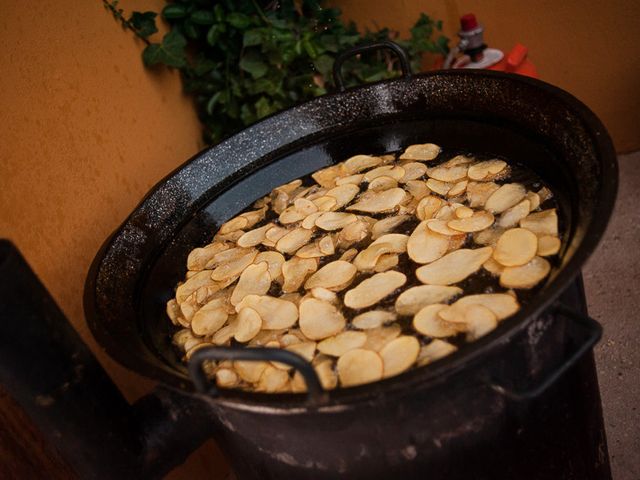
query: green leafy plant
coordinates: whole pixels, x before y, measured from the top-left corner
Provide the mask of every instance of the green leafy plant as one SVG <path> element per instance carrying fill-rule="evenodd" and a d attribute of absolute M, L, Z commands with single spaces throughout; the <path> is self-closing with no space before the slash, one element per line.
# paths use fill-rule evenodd
<path fill-rule="evenodd" d="M 131 30 L 147 44 L 142 56 L 147 67 L 163 65 L 181 70 L 185 90 L 194 97 L 199 117 L 204 126 L 205 140 L 213 144 L 270 114 L 327 92 L 333 87 L 332 68 L 335 57 L 339 52 L 359 44 L 391 38 L 402 45 L 409 53 L 414 70 L 419 70 L 424 52 L 446 55 L 448 51 L 448 39 L 442 35 L 442 23 L 422 14 L 412 29 L 410 39 L 398 39 L 396 33 L 384 28 L 374 31 L 359 32 L 353 23 L 346 24 L 340 18 L 340 10 L 322 7 L 322 2 L 314 0 L 289 0 L 271 1 L 247 0 L 182 0 L 167 4 L 161 12 L 161 17 L 168 22 L 169 30 L 159 43 L 148 40 L 156 31 L 156 12 L 135 12 L 127 19 L 116 1 L 102 1 L 124 27 Z M 390 52 L 382 51 L 348 60 L 344 65 L 345 79 L 348 86 L 391 78 L 398 75 L 397 60 Z"/>

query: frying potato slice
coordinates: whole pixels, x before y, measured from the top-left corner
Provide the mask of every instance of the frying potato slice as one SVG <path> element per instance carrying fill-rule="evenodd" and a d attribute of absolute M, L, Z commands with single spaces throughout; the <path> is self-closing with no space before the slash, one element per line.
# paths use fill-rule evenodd
<path fill-rule="evenodd" d="M 266 237 L 266 232 L 274 225 L 270 223 L 263 226 L 249 231 L 243 234 L 237 241 L 237 246 L 245 248 L 252 247 L 258 245 L 264 241 Z"/>
<path fill-rule="evenodd" d="M 214 242 L 202 248 L 197 248 L 191 251 L 187 259 L 187 268 L 191 271 L 200 271 L 208 267 L 209 262 L 214 259 L 215 255 L 230 248 L 229 244 L 218 242 Z M 208 268 L 212 268 L 211 264 Z"/>
<path fill-rule="evenodd" d="M 282 264 L 282 270 L 284 281 L 282 288 L 282 292 L 289 293 L 298 291 L 309 275 L 316 271 L 318 263 L 316 258 L 306 258 L 294 257 Z"/>
<path fill-rule="evenodd" d="M 463 180 L 457 183 L 456 183 L 451 187 L 447 193 L 447 197 L 458 197 L 467 191 L 467 185 L 469 185 L 469 181 L 467 180 Z"/>
<path fill-rule="evenodd" d="M 493 247 L 484 247 L 476 249 L 462 249 L 454 251 L 427 265 L 422 266 L 416 270 L 416 275 L 421 282 L 432 285 L 450 285 L 454 283 L 458 283 L 477 271 L 491 256 L 493 252 Z"/>
<path fill-rule="evenodd" d="M 514 228 L 506 231 L 501 235 L 496 244 L 495 250 L 493 254 L 494 259 L 504 266 L 516 266 L 523 265 L 529 262 L 536 254 L 538 246 L 538 240 L 535 234 L 523 228 Z"/>
<path fill-rule="evenodd" d="M 232 364 L 234 369 L 240 377 L 243 380 L 250 383 L 254 383 L 259 381 L 261 376 L 265 369 L 269 366 L 267 362 L 261 361 L 236 361 Z"/>
<path fill-rule="evenodd" d="M 405 172 L 404 176 L 398 180 L 400 183 L 406 183 L 410 181 L 415 180 L 423 176 L 427 171 L 427 167 L 423 163 L 417 162 L 406 162 L 401 165 Z"/>
<path fill-rule="evenodd" d="M 335 306 L 330 303 L 313 298 L 308 298 L 300 302 L 300 318 L 299 323 L 302 333 L 308 338 L 315 340 L 320 340 L 335 335 L 344 329 L 346 322 L 344 317 L 340 311 Z"/>
<path fill-rule="evenodd" d="M 429 195 L 430 191 L 426 185 L 426 182 L 421 180 L 410 180 L 406 182 L 405 187 L 406 191 L 413 196 L 414 199 L 419 201 L 420 200 L 428 195 Z"/>
<path fill-rule="evenodd" d="M 411 287 L 400 294 L 395 303 L 395 309 L 399 315 L 414 315 L 424 307 L 431 304 L 437 304 L 445 302 L 457 295 L 459 295 L 463 292 L 461 288 L 453 286 L 427 285 L 420 285 L 422 286 Z"/>
<path fill-rule="evenodd" d="M 345 184 L 333 188 L 326 192 L 326 196 L 336 198 L 336 204 L 334 208 L 339 209 L 353 200 L 360 190 L 357 185 L 349 184 Z"/>
<path fill-rule="evenodd" d="M 494 217 L 491 213 L 482 211 L 474 212 L 472 216 L 464 218 L 456 218 L 446 223 L 448 227 L 454 230 L 467 233 L 480 231 L 485 229 L 492 225 L 494 221 Z"/>
<path fill-rule="evenodd" d="M 370 190 L 378 192 L 398 187 L 398 182 L 394 178 L 387 176 L 381 176 L 377 177 L 370 182 L 368 188 Z"/>
<path fill-rule="evenodd" d="M 436 213 L 443 207 L 444 201 L 436 196 L 428 195 L 421 199 L 416 208 L 416 216 L 422 221 L 433 218 Z"/>
<path fill-rule="evenodd" d="M 559 251 L 561 246 L 561 242 L 559 238 L 554 236 L 543 236 L 538 238 L 538 246 L 537 255 L 542 257 L 547 256 L 556 255 Z"/>
<path fill-rule="evenodd" d="M 520 202 L 502 213 L 497 223 L 499 227 L 507 228 L 511 228 L 518 225 L 520 221 L 524 218 L 529 214 L 531 205 L 530 200 L 525 199 Z"/>
<path fill-rule="evenodd" d="M 245 307 L 238 312 L 237 321 L 237 329 L 234 334 L 234 338 L 239 342 L 245 343 L 251 340 L 260 332 L 262 325 L 262 320 L 257 311 L 249 307 Z"/>
<path fill-rule="evenodd" d="M 342 229 L 351 223 L 358 221 L 356 215 L 348 213 L 332 212 L 326 212 L 318 217 L 315 222 L 316 226 L 324 230 L 330 231 Z"/>
<path fill-rule="evenodd" d="M 461 219 L 465 218 L 469 218 L 473 216 L 474 212 L 471 208 L 465 206 L 461 206 L 457 208 L 456 208 L 454 213 L 456 218 Z"/>
<path fill-rule="evenodd" d="M 396 182 L 405 176 L 405 169 L 399 166 L 388 165 L 384 165 L 376 168 L 365 173 L 364 178 L 364 182 L 371 182 L 376 179 L 383 176 L 392 178 Z"/>
<path fill-rule="evenodd" d="M 365 343 L 367 339 L 367 333 L 355 331 L 345 331 L 323 340 L 318 345 L 318 350 L 325 355 L 339 357 L 351 350 L 362 347 Z"/>
<path fill-rule="evenodd" d="M 426 181 L 427 187 L 433 192 L 438 194 L 442 196 L 446 196 L 454 185 L 451 183 L 444 182 L 431 178 Z"/>
<path fill-rule="evenodd" d="M 293 253 L 311 240 L 312 233 L 311 231 L 303 228 L 297 228 L 290 231 L 277 241 L 276 248 L 280 253 Z"/>
<path fill-rule="evenodd" d="M 344 303 L 347 307 L 355 309 L 364 308 L 373 305 L 387 296 L 406 283 L 406 276 L 400 272 L 392 271 L 378 273 L 366 279 L 345 294 Z"/>
<path fill-rule="evenodd" d="M 228 315 L 225 306 L 225 299 L 217 298 L 206 304 L 195 313 L 191 322 L 191 330 L 197 335 L 211 335 L 218 331 L 227 321 Z"/>
<path fill-rule="evenodd" d="M 449 228 L 447 224 L 449 221 L 442 219 L 429 219 L 425 221 L 428 229 L 436 233 L 447 236 L 456 236 L 461 234 L 460 231 Z"/>
<path fill-rule="evenodd" d="M 379 380 L 383 377 L 383 362 L 381 358 L 377 353 L 370 350 L 358 349 L 354 349 L 347 352 L 338 359 L 337 365 L 338 377 L 342 386 L 346 387 L 359 385 Z"/>
<path fill-rule="evenodd" d="M 489 309 L 481 305 L 468 305 L 465 311 L 465 321 L 467 328 L 467 334 L 466 336 L 468 341 L 473 341 L 489 333 L 497 327 L 497 319 L 494 313 Z"/>
<path fill-rule="evenodd" d="M 507 168 L 507 163 L 501 160 L 494 159 L 494 160 L 483 161 L 475 164 L 469 167 L 468 172 L 469 179 L 477 181 L 489 181 L 494 179 Z"/>
<path fill-rule="evenodd" d="M 247 295 L 236 307 L 237 313 L 243 308 L 248 307 L 257 311 L 262 320 L 262 328 L 266 330 L 274 330 L 291 327 L 295 323 L 298 318 L 298 308 L 291 302 L 266 295 Z"/>
<path fill-rule="evenodd" d="M 223 235 L 239 230 L 243 229 L 248 227 L 249 222 L 247 218 L 242 217 L 238 216 L 238 217 L 233 218 L 220 226 L 218 233 Z"/>
<path fill-rule="evenodd" d="M 410 219 L 410 215 L 396 215 L 379 220 L 373 225 L 371 231 L 373 240 L 377 239 L 381 236 L 386 234 L 392 231 L 403 223 Z"/>
<path fill-rule="evenodd" d="M 365 200 L 360 200 L 346 209 L 372 213 L 378 213 L 392 210 L 405 200 L 406 192 L 401 188 L 394 188 L 380 192 L 376 192 L 373 196 Z"/>
<path fill-rule="evenodd" d="M 539 207 L 541 202 L 540 195 L 534 192 L 528 191 L 525 199 L 529 200 L 530 204 L 530 211 L 534 211 L 535 210 Z"/>
<path fill-rule="evenodd" d="M 413 321 L 413 326 L 416 331 L 424 335 L 434 338 L 445 338 L 454 336 L 458 333 L 458 329 L 454 326 L 442 320 L 438 314 L 441 310 L 447 307 L 447 305 L 441 304 L 431 304 L 433 305 L 428 305 L 418 311 L 415 315 Z"/>
<path fill-rule="evenodd" d="M 322 287 L 334 291 L 340 291 L 347 287 L 352 282 L 357 272 L 357 268 L 352 264 L 343 260 L 338 260 L 327 264 L 311 275 L 304 285 L 306 289 L 310 289 L 318 287 Z"/>
<path fill-rule="evenodd" d="M 543 258 L 535 256 L 531 261 L 524 265 L 505 268 L 500 276 L 500 285 L 506 288 L 523 289 L 528 289 L 532 288 L 548 275 L 550 271 L 550 265 L 548 261 Z"/>
<path fill-rule="evenodd" d="M 427 173 L 430 178 L 443 182 L 450 183 L 456 183 L 465 179 L 466 179 L 468 167 L 465 165 L 460 165 L 456 166 L 448 167 L 443 166 L 439 166 L 428 169 Z"/>
<path fill-rule="evenodd" d="M 415 262 L 423 264 L 431 262 L 443 256 L 447 251 L 449 247 L 449 237 L 431 231 L 427 226 L 426 221 L 422 221 L 415 229 L 412 233 L 407 243 L 407 252 L 409 257 Z"/>
<path fill-rule="evenodd" d="M 315 172 L 311 175 L 313 179 L 320 185 L 325 188 L 331 188 L 335 186 L 336 178 L 340 177 L 343 173 L 343 168 L 347 165 L 334 165 Z"/>
<path fill-rule="evenodd" d="M 374 268 L 374 272 L 384 272 L 391 269 L 396 267 L 399 263 L 399 256 L 395 254 L 385 254 L 380 256 Z"/>
<path fill-rule="evenodd" d="M 239 382 L 239 378 L 235 371 L 228 368 L 221 368 L 216 371 L 216 383 L 218 387 L 225 388 L 231 388 L 235 386 Z"/>
<path fill-rule="evenodd" d="M 420 344 L 414 336 L 403 335 L 393 340 L 386 345 L 380 350 L 379 354 L 383 361 L 383 379 L 400 374 L 410 368 L 415 362 L 418 356 L 420 349 Z"/>
<path fill-rule="evenodd" d="M 327 196 L 325 195 L 320 197 L 312 199 L 314 204 L 315 204 L 319 211 L 328 212 L 336 209 L 337 204 L 337 200 L 333 197 Z"/>
<path fill-rule="evenodd" d="M 334 369 L 334 365 L 333 361 L 329 360 L 325 360 L 314 366 L 319 378 L 322 386 L 326 390 L 331 390 L 336 388 L 338 382 L 338 378 L 336 373 Z"/>
<path fill-rule="evenodd" d="M 230 299 L 230 303 L 235 306 L 248 294 L 264 295 L 268 292 L 271 285 L 271 278 L 268 272 L 269 266 L 267 262 L 262 262 L 250 265 L 243 271 L 233 292 Z"/>
<path fill-rule="evenodd" d="M 555 209 L 542 210 L 544 211 L 529 214 L 528 216 L 520 220 L 520 227 L 527 229 L 539 236 L 558 236 L 558 219 Z"/>
<path fill-rule="evenodd" d="M 422 347 L 418 356 L 417 362 L 418 366 L 424 366 L 444 357 L 449 355 L 457 350 L 457 347 L 445 341 L 438 339 L 434 339 L 427 345 Z"/>
<path fill-rule="evenodd" d="M 248 253 L 237 259 L 220 265 L 211 272 L 211 278 L 216 281 L 223 281 L 239 275 L 253 262 L 258 253 L 258 251 L 254 249 L 249 249 Z"/>
<path fill-rule="evenodd" d="M 501 213 L 519 203 L 526 195 L 526 189 L 521 184 L 515 183 L 505 184 L 499 187 L 487 200 L 484 207 L 488 211 L 494 214 Z"/>
<path fill-rule="evenodd" d="M 492 311 L 496 316 L 498 320 L 502 320 L 514 314 L 519 309 L 519 305 L 516 299 L 508 294 L 499 293 L 495 294 L 483 294 L 469 295 L 461 298 L 454 303 L 461 306 L 474 305 L 481 305 L 486 307 Z"/>
<path fill-rule="evenodd" d="M 335 183 L 339 186 L 339 185 L 343 185 L 348 184 L 358 185 L 362 182 L 364 178 L 364 174 L 354 174 L 348 176 L 337 178 Z"/>
<path fill-rule="evenodd" d="M 357 328 L 363 330 L 367 330 L 381 327 L 383 324 L 395 321 L 396 315 L 392 312 L 381 310 L 372 310 L 367 312 L 360 314 L 353 318 L 352 325 Z"/>
<path fill-rule="evenodd" d="M 335 292 L 322 287 L 316 287 L 311 289 L 310 288 L 310 292 L 313 297 L 333 304 L 337 304 L 339 300 Z"/>
<path fill-rule="evenodd" d="M 505 267 L 499 263 L 492 257 L 493 258 L 489 258 L 483 265 L 483 268 L 493 275 L 495 276 L 499 276 L 501 274 Z"/>
<path fill-rule="evenodd" d="M 428 161 L 433 160 L 440 154 L 441 148 L 437 145 L 429 143 L 425 144 L 418 144 L 412 145 L 406 148 L 399 158 L 403 160 L 411 160 Z"/>
<path fill-rule="evenodd" d="M 183 303 L 190 295 L 203 286 L 215 286 L 215 282 L 211 278 L 211 271 L 207 270 L 203 270 L 190 277 L 189 279 L 178 287 L 176 291 L 176 300 L 178 304 Z"/>
<path fill-rule="evenodd" d="M 469 182 L 466 191 L 467 200 L 469 201 L 469 207 L 474 208 L 480 208 L 484 206 L 489 197 L 500 188 L 496 183 L 490 182 Z"/>
<path fill-rule="evenodd" d="M 270 393 L 286 391 L 286 386 L 289 381 L 289 376 L 287 372 L 276 368 L 270 365 L 268 365 L 261 374 L 256 390 Z"/>
<path fill-rule="evenodd" d="M 389 325 L 377 328 L 369 329 L 366 331 L 367 335 L 367 341 L 362 348 L 375 351 L 379 351 L 388 343 L 400 335 L 401 329 L 397 323 L 393 323 Z"/>
<path fill-rule="evenodd" d="M 268 266 L 268 270 L 270 277 L 272 281 L 277 281 L 281 277 L 282 273 L 282 267 L 285 261 L 284 255 L 274 251 L 266 251 L 258 253 L 254 260 L 254 263 L 267 262 Z"/>
<path fill-rule="evenodd" d="M 370 168 L 375 167 L 381 163 L 382 159 L 378 157 L 366 155 L 356 155 L 351 157 L 344 162 L 344 170 L 349 174 L 354 174 Z"/>

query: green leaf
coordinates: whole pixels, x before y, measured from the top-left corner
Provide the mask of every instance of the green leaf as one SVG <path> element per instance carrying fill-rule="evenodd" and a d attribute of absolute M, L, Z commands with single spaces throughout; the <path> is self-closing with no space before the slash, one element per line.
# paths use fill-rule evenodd
<path fill-rule="evenodd" d="M 192 21 L 188 20 L 187 20 L 182 24 L 182 28 L 185 35 L 189 38 L 194 39 L 194 40 L 198 38 L 199 34 L 200 33 L 198 28 Z"/>
<path fill-rule="evenodd" d="M 251 18 L 244 14 L 237 12 L 232 12 L 227 15 L 226 20 L 229 24 L 237 29 L 243 30 L 250 26 L 251 22 Z"/>
<path fill-rule="evenodd" d="M 274 111 L 273 107 L 269 101 L 266 97 L 262 96 L 255 104 L 257 118 L 260 119 L 269 115 Z"/>
<path fill-rule="evenodd" d="M 245 53 L 241 59 L 239 65 L 241 69 L 251 74 L 251 75 L 255 80 L 265 75 L 268 70 L 268 66 L 263 62 L 260 55 L 257 52 L 251 51 Z"/>
<path fill-rule="evenodd" d="M 171 67 L 179 68 L 183 68 L 187 66 L 187 62 L 185 54 L 186 39 L 174 29 L 164 36 L 161 44 L 150 44 L 143 52 L 143 60 L 146 66 L 152 66 L 161 63 Z"/>
<path fill-rule="evenodd" d="M 162 12 L 162 16 L 167 20 L 184 18 L 187 14 L 187 8 L 183 5 L 174 3 L 168 5 L 163 8 Z"/>
<path fill-rule="evenodd" d="M 129 20 L 129 21 L 137 31 L 142 37 L 146 38 L 158 31 L 155 23 L 156 13 L 151 11 L 145 12 L 133 12 Z"/>
<path fill-rule="evenodd" d="M 324 54 L 317 57 L 314 61 L 314 66 L 323 77 L 328 78 L 331 76 L 334 60 L 328 55 Z"/>
<path fill-rule="evenodd" d="M 213 12 L 208 10 L 196 10 L 191 14 L 190 18 L 193 23 L 200 25 L 212 25 L 215 21 L 215 17 Z"/>
<path fill-rule="evenodd" d="M 217 22 L 223 22 L 225 18 L 224 7 L 220 4 L 216 4 L 213 11 L 214 13 L 215 18 Z"/>
<path fill-rule="evenodd" d="M 245 31 L 243 38 L 243 46 L 248 47 L 262 44 L 262 34 L 263 30 L 259 28 Z"/>
<path fill-rule="evenodd" d="M 223 92 L 219 91 L 212 95 L 211 97 L 207 103 L 206 107 L 206 111 L 209 115 L 213 115 L 214 109 L 221 97 Z"/>
<path fill-rule="evenodd" d="M 220 37 L 226 30 L 225 24 L 215 24 L 211 26 L 207 33 L 207 43 L 212 46 L 216 45 Z"/>

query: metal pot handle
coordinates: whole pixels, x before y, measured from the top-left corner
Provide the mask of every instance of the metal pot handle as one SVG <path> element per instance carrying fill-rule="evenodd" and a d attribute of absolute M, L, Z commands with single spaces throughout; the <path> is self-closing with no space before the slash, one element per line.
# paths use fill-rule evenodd
<path fill-rule="evenodd" d="M 203 362 L 207 360 L 234 360 L 257 361 L 267 361 L 284 363 L 291 366 L 298 371 L 304 378 L 307 388 L 308 399 L 310 403 L 317 404 L 325 401 L 326 393 L 322 386 L 315 370 L 303 357 L 293 352 L 277 348 L 261 347 L 246 348 L 242 347 L 207 347 L 196 350 L 190 360 L 188 368 L 190 376 L 198 393 L 216 396 L 220 394 L 220 390 L 208 380 L 203 368 Z"/>
<path fill-rule="evenodd" d="M 382 41 L 378 42 L 357 46 L 345 51 L 338 55 L 333 64 L 333 79 L 338 91 L 342 92 L 346 90 L 341 72 L 344 61 L 351 57 L 363 53 L 383 49 L 388 49 L 395 53 L 399 60 L 403 78 L 411 78 L 412 72 L 409 59 L 407 53 L 401 46 L 394 42 L 390 41 Z"/>
<path fill-rule="evenodd" d="M 569 334 L 576 345 L 575 350 L 556 368 L 544 377 L 536 384 L 524 390 L 511 389 L 495 383 L 490 385 L 495 391 L 511 400 L 518 402 L 529 401 L 539 396 L 556 382 L 560 377 L 580 360 L 584 354 L 590 350 L 600 340 L 602 333 L 602 327 L 598 322 L 587 315 L 576 311 L 562 304 L 557 303 L 554 309 L 562 318 L 570 320 L 569 327 Z"/>

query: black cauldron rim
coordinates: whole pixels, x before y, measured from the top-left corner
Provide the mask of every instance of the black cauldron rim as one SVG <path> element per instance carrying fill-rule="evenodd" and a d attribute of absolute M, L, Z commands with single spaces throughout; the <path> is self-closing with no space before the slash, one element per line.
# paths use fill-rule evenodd
<path fill-rule="evenodd" d="M 425 367 L 413 369 L 400 375 L 371 384 L 327 392 L 328 398 L 322 406 L 310 405 L 305 394 L 270 394 L 223 390 L 220 396 L 209 400 L 215 403 L 235 409 L 267 412 L 272 411 L 295 414 L 312 408 L 329 409 L 341 409 L 372 401 L 377 398 L 411 394 L 412 386 L 429 382 L 438 383 L 447 381 L 458 372 L 480 362 L 487 351 L 499 348 L 524 329 L 538 316 L 554 307 L 554 302 L 579 273 L 581 268 L 595 249 L 605 230 L 613 210 L 617 189 L 618 168 L 614 149 L 609 136 L 601 122 L 584 104 L 564 90 L 542 81 L 513 74 L 481 70 L 444 70 L 365 85 L 342 92 L 329 94 L 272 115 L 240 132 L 246 136 L 257 134 L 266 125 L 278 122 L 288 123 L 292 114 L 298 113 L 312 105 L 324 108 L 351 96 L 376 95 L 393 85 L 410 90 L 412 82 L 444 77 L 467 77 L 473 79 L 493 79 L 531 86 L 557 98 L 571 108 L 581 120 L 601 158 L 602 182 L 597 201 L 597 209 L 589 225 L 587 234 L 569 260 L 551 281 L 552 288 L 545 288 L 536 299 L 504 322 L 493 332 L 449 356 Z M 137 221 L 135 215 L 152 201 L 164 185 L 192 165 L 209 157 L 211 151 L 222 148 L 237 140 L 240 133 L 215 146 L 200 152 L 172 172 L 154 186 L 118 229 L 103 244 L 90 267 L 85 287 L 84 304 L 88 324 L 99 342 L 111 356 L 128 368 L 182 390 L 193 390 L 187 378 L 166 366 L 154 365 L 138 355 L 134 355 L 120 344 L 116 335 L 105 324 L 97 305 L 96 292 L 99 274 L 106 256 L 127 225 Z M 226 184 L 227 188 L 251 170 L 235 171 L 236 177 Z M 313 135 L 299 140 L 313 141 Z"/>

